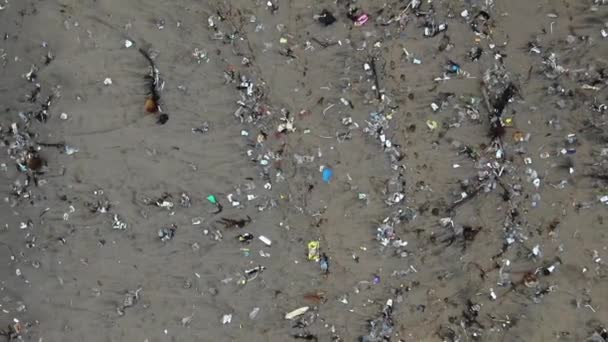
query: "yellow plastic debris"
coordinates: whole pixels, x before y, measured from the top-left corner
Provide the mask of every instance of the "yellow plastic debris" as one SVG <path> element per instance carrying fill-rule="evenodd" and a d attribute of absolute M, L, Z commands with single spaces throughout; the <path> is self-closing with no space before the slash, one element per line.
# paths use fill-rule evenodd
<path fill-rule="evenodd" d="M 319 252 L 320 246 L 320 242 L 318 241 L 310 241 L 308 244 L 308 259 L 312 261 L 318 262 L 320 259 L 320 250 Z"/>

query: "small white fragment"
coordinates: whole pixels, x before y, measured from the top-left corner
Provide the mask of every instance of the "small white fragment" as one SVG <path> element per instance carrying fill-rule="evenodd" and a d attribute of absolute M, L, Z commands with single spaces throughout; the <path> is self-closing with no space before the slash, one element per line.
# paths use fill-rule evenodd
<path fill-rule="evenodd" d="M 251 312 L 249 314 L 249 318 L 253 320 L 253 318 L 254 320 L 260 311 L 260 308 L 258 307 L 254 307 L 256 308 L 253 308 Z"/>
<path fill-rule="evenodd" d="M 189 316 L 183 317 L 181 321 L 183 327 L 184 326 L 188 326 L 191 322 L 193 318 L 194 315 Z"/>
<path fill-rule="evenodd" d="M 309 307 L 307 306 L 303 307 L 301 307 L 290 312 L 285 315 L 285 319 L 290 320 L 291 320 L 305 313 L 309 310 Z"/>
<path fill-rule="evenodd" d="M 443 227 L 452 226 L 453 228 L 454 224 L 453 220 L 449 217 L 444 217 L 446 218 L 441 218 L 439 221 Z"/>
<path fill-rule="evenodd" d="M 497 296 L 492 288 L 490 288 L 490 299 L 492 300 L 496 300 L 497 298 Z"/>
<path fill-rule="evenodd" d="M 133 42 L 127 39 L 124 42 L 125 49 L 126 48 L 130 48 L 133 44 Z"/>
<path fill-rule="evenodd" d="M 272 245 L 272 241 L 268 238 L 262 235 L 260 235 L 259 238 L 262 242 L 268 246 L 271 246 Z"/>
<path fill-rule="evenodd" d="M 536 257 L 539 257 L 541 254 L 540 246 L 539 245 L 535 245 L 532 250 L 532 254 Z"/>
<path fill-rule="evenodd" d="M 61 113 L 60 115 L 60 119 L 65 121 L 66 120 L 68 119 L 68 114 L 66 113 Z"/>
<path fill-rule="evenodd" d="M 64 149 L 66 154 L 68 155 L 72 155 L 78 152 L 79 150 L 78 148 L 72 147 L 66 145 Z"/>
<path fill-rule="evenodd" d="M 224 316 L 223 314 L 222 320 L 222 324 L 226 325 L 227 324 L 231 323 L 232 318 L 232 314 L 225 314 Z"/>
<path fill-rule="evenodd" d="M 467 11 L 466 9 L 461 12 L 461 17 L 466 18 L 470 15 L 469 14 L 468 9 Z"/>
<path fill-rule="evenodd" d="M 105 78 L 103 82 L 105 86 L 106 85 L 107 86 L 112 85 L 112 83 L 113 83 L 111 78 Z"/>
<path fill-rule="evenodd" d="M 397 192 L 398 193 L 394 193 L 389 200 L 394 203 L 398 203 L 402 201 L 404 199 L 405 195 Z"/>
<path fill-rule="evenodd" d="M 393 242 L 393 246 L 396 247 L 405 247 L 409 244 L 407 243 L 409 242 L 401 240 L 399 239 L 400 240 L 396 240 Z"/>
<path fill-rule="evenodd" d="M 503 155 L 503 153 L 502 149 L 497 149 L 496 154 L 495 154 L 497 159 L 501 159 Z"/>

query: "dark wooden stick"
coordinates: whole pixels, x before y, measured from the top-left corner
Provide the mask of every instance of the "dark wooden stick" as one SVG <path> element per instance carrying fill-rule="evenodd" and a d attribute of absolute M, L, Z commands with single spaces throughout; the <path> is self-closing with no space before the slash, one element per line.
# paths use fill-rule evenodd
<path fill-rule="evenodd" d="M 374 78 L 374 80 L 376 91 L 377 98 L 380 102 L 382 99 L 380 88 L 380 84 L 376 66 L 376 57 L 372 57 L 370 64 Z"/>

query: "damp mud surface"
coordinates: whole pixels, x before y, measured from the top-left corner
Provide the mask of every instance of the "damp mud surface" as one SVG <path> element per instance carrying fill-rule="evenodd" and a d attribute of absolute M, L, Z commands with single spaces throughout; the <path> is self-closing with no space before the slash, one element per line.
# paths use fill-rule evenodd
<path fill-rule="evenodd" d="M 0 341 L 334 341 L 608 341 L 608 2 L 591 0 L 313 1 L 0 0 L 0 185 Z"/>

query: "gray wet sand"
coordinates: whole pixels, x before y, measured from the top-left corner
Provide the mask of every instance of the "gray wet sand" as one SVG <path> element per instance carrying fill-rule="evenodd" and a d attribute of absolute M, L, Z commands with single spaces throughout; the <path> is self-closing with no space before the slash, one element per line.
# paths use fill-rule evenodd
<path fill-rule="evenodd" d="M 274 14 L 264 2 L 140 1 L 25 1 L 4 0 L 0 12 L 0 96 L 3 140 L 11 141 L 7 130 L 21 112 L 36 111 L 45 97 L 55 94 L 46 124 L 33 120 L 28 127 L 39 143 L 65 143 L 80 150 L 71 156 L 54 147 L 42 147 L 40 154 L 48 163 L 29 199 L 16 197 L 11 190 L 14 181 L 26 179 L 4 151 L 0 156 L 3 164 L 0 245 L 0 328 L 21 321 L 23 341 L 288 341 L 297 333 L 313 334 L 320 341 L 354 341 L 369 332 L 368 320 L 377 318 L 388 298 L 394 299 L 392 341 L 583 341 L 608 324 L 606 208 L 597 198 L 608 193 L 605 181 L 584 176 L 607 159 L 598 152 L 607 147 L 606 113 L 592 111 L 591 103 L 606 103 L 606 79 L 595 84 L 598 90 L 582 89 L 575 72 L 551 81 L 542 73 L 543 57 L 554 51 L 560 63 L 571 70 L 608 67 L 606 40 L 599 34 L 608 18 L 608 5 L 591 12 L 593 1 L 493 1 L 493 41 L 475 36 L 460 11 L 476 11 L 480 1 L 432 1 L 438 16 L 449 22 L 447 33 L 424 39 L 420 21 L 409 12 L 406 24 L 379 25 L 375 18 L 400 12 L 406 2 L 359 1 L 356 5 L 371 14 L 372 21 L 355 28 L 345 15 L 346 2 L 280 1 Z M 481 97 L 480 79 L 499 51 L 521 92 L 508 106 L 505 115 L 514 119 L 503 138 L 512 169 L 501 179 L 510 187 L 522 183 L 521 195 L 506 202 L 500 189 L 477 195 L 450 213 L 446 210 L 460 191 L 459 181 L 476 176 L 475 162 L 458 153 L 457 145 L 474 146 L 490 160 L 487 113 L 482 105 L 478 120 L 460 116 L 454 107 L 460 95 Z M 387 181 L 395 173 L 379 142 L 362 131 L 370 114 L 381 108 L 362 64 L 377 56 L 379 81 L 393 111 L 388 137 L 401 147 L 406 184 L 404 206 L 418 210 L 417 218 L 394 228 L 408 245 L 399 253 L 376 242 L 377 225 L 395 209 L 385 205 Z M 256 124 L 242 123 L 234 115 L 241 92 L 224 78 L 228 69 L 247 76 L 266 91 L 265 104 L 272 115 Z M 153 116 L 144 113 L 146 61 L 137 51 L 139 47 L 155 52 L 155 62 L 164 81 L 161 106 L 171 117 L 165 125 L 157 125 Z M 503 225 L 511 206 L 517 209 L 524 238 L 499 255 L 505 241 Z M 437 222 L 448 215 L 459 224 L 482 229 L 471 241 L 459 237 L 450 244 L 450 232 Z M 330 274 L 324 277 L 318 264 L 307 260 L 307 242 L 319 239 L 322 251 L 330 257 Z M 448 58 L 458 62 L 471 76 L 436 82 Z M 571 175 L 559 152 L 568 133 L 578 134 Z M 207 20 L 212 15 L 221 31 L 240 30 L 233 44 L 215 38 Z M 285 312 L 310 305 L 304 329 L 284 319 Z M 295 133 L 275 134 L 283 108 L 294 116 Z M 41 98 L 34 104 L 25 98 L 36 87 L 23 77 L 35 63 Z M 312 17 L 326 7 L 339 19 L 333 26 L 322 27 Z M 551 275 L 538 274 L 538 284 L 522 284 L 524 276 L 560 261 Z M 440 92 L 456 94 L 445 108 L 434 113 L 430 106 Z M 336 132 L 348 132 L 340 120 L 349 115 L 357 125 L 348 140 L 336 140 Z M 243 228 L 222 228 L 220 217 L 253 219 Z M 165 210 L 145 202 L 171 193 L 175 208 Z M 257 158 L 270 150 L 281 157 L 270 162 L 267 180 Z M 235 238 L 244 231 L 271 239 L 271 247 L 256 239 L 245 245 Z M 507 263 L 514 287 L 499 285 L 499 268 Z M 254 279 L 239 284 L 243 272 L 259 265 L 267 268 Z M 547 95 L 547 88 L 556 83 L 575 92 L 572 96 Z M 542 181 L 539 191 L 526 179 L 526 167 L 534 168 Z M 176 224 L 175 238 L 162 243 L 157 230 Z M 465 55 L 477 43 L 485 52 L 478 62 L 470 61 Z M 335 173 L 329 185 L 322 182 L 319 167 L 330 165 Z M 89 204 L 110 201 L 110 213 L 92 212 Z M 127 292 L 140 289 L 133 305 L 120 310 Z M 205 198 L 212 193 L 225 207 L 219 215 Z M 517 130 L 531 135 L 529 141 L 517 145 L 512 137 Z M 126 230 L 111 229 L 114 213 L 128 224 Z M 314 162 L 298 164 L 293 154 L 315 156 Z M 192 197 L 190 208 L 178 205 L 181 192 Z M 402 48 L 423 61 L 420 65 L 407 62 Z M 437 51 L 447 35 L 454 47 L 449 51 Z M 531 53 L 528 44 L 537 38 L 542 54 Z M 531 195 L 541 194 L 541 206 L 532 209 Z M 205 133 L 191 131 L 206 121 L 211 128 Z M 193 53 L 197 48 L 207 55 L 199 64 Z M 254 145 L 261 130 L 269 136 L 262 144 Z M 312 39 L 341 43 L 324 48 Z M 236 208 L 227 201 L 229 193 L 242 204 Z M 438 121 L 438 129 L 429 130 L 426 120 Z M 50 50 L 55 58 L 46 66 L 43 59 Z M 295 59 L 279 53 L 289 46 Z M 478 316 L 471 319 L 470 307 L 480 308 Z M 368 193 L 369 202 L 357 199 L 358 193 Z M 352 102 L 354 109 L 341 104 L 340 97 Z M 231 323 L 221 324 L 225 314 L 232 314 Z M 134 47 L 124 48 L 124 39 L 133 40 Z M 311 298 L 310 293 L 323 293 L 321 301 Z M 537 244 L 543 254 L 530 257 Z M 249 314 L 256 306 L 260 312 L 251 320 Z M 228 20 L 218 21 L 218 9 Z M 522 145 L 527 153 L 514 153 Z"/>

